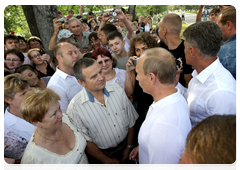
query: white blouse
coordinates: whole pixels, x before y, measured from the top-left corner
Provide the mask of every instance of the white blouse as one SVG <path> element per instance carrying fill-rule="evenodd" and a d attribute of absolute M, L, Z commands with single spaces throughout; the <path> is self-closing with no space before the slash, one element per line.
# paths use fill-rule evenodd
<path fill-rule="evenodd" d="M 9 107 L 7 107 L 5 111 L 4 118 L 4 145 L 10 145 L 5 149 L 4 150 L 4 156 L 8 158 L 19 159 L 23 156 L 24 151 L 32 135 L 35 128 L 35 126 L 26 121 L 25 120 L 14 115 L 9 112 Z"/>
<path fill-rule="evenodd" d="M 119 84 L 124 90 L 125 88 L 125 83 L 126 71 L 122 69 L 114 68 L 113 67 L 114 71 L 115 69 L 116 75 L 113 79 L 108 81 L 109 82 L 113 82 Z"/>
<path fill-rule="evenodd" d="M 87 156 L 86 155 L 84 151 L 85 151 L 86 145 L 86 141 L 82 135 L 76 129 L 69 120 L 68 116 L 67 115 L 63 113 L 63 116 L 62 121 L 65 123 L 73 130 L 75 137 L 76 142 L 75 143 L 75 147 L 69 152 L 65 155 L 59 155 L 48 150 L 42 147 L 37 145 L 33 142 L 34 136 L 34 134 L 32 136 L 28 144 L 20 164 L 88 164 Z M 35 134 L 36 128 L 34 132 Z"/>

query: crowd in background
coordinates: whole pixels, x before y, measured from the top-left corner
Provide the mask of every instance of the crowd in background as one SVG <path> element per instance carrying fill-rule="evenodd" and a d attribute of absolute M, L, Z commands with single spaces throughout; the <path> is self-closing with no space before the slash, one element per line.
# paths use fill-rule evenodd
<path fill-rule="evenodd" d="M 55 52 L 52 58 L 47 54 L 39 37 L 33 36 L 27 39 L 13 34 L 4 35 L 4 158 L 7 163 L 22 163 L 39 164 L 46 163 L 83 164 L 120 163 L 131 164 L 135 163 L 146 164 L 208 163 L 206 164 L 233 163 L 236 159 L 236 9 L 232 6 L 226 6 L 220 5 L 210 11 L 208 21 L 200 21 L 203 10 L 205 20 L 207 12 L 200 6 L 195 23 L 189 26 L 183 33 L 185 40 L 181 39 L 182 22 L 185 18 L 185 12 L 180 16 L 173 13 L 164 15 L 154 29 L 152 23 L 152 16 L 139 16 L 138 20 L 133 20 L 133 16 L 122 8 L 96 16 L 91 10 L 87 14 L 87 18 L 82 17 L 84 5 L 80 5 L 80 13 L 75 18 L 73 10 L 69 9 L 67 17 L 58 10 L 58 18 L 53 19 L 54 32 L 49 40 L 48 50 Z"/>

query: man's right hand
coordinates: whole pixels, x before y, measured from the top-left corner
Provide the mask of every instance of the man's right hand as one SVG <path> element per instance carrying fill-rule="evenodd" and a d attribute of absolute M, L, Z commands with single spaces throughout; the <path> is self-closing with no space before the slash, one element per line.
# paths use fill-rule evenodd
<path fill-rule="evenodd" d="M 120 161 L 115 158 L 111 158 L 104 164 L 107 165 L 109 169 L 114 169 L 115 170 L 119 169 L 119 165 L 121 164 L 121 161 Z"/>
<path fill-rule="evenodd" d="M 109 15 L 109 12 L 105 12 L 107 13 L 104 13 L 102 17 L 102 21 L 106 22 L 105 23 L 111 18 L 113 17 Z"/>
<path fill-rule="evenodd" d="M 53 21 L 54 30 L 54 34 L 58 34 L 60 29 L 59 29 L 62 25 L 59 19 L 58 18 L 54 18 Z"/>
<path fill-rule="evenodd" d="M 138 161 L 139 161 L 139 146 L 138 146 L 134 148 L 131 152 L 129 156 L 129 160 Z"/>

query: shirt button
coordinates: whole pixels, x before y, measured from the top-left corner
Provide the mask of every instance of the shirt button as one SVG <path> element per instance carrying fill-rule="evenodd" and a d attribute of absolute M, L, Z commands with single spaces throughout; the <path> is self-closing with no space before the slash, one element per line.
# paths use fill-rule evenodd
<path fill-rule="evenodd" d="M 119 138 L 121 137 L 119 136 L 118 136 Z"/>
<path fill-rule="evenodd" d="M 116 126 L 115 124 L 114 127 Z"/>

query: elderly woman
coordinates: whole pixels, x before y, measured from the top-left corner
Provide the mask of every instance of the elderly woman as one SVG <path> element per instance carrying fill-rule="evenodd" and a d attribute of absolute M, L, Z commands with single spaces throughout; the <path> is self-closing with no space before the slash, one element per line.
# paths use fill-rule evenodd
<path fill-rule="evenodd" d="M 16 74 L 11 74 L 4 77 L 4 103 L 7 107 L 4 114 L 4 144 L 6 147 L 4 150 L 4 157 L 8 158 L 12 158 L 16 160 L 14 161 L 21 159 L 25 150 L 26 147 L 32 135 L 35 128 L 36 127 L 23 119 L 19 109 L 26 91 L 27 92 L 31 89 L 28 83 L 21 75 L 22 74 L 14 73 Z"/>
<path fill-rule="evenodd" d="M 14 72 L 14 71 L 16 68 L 24 63 L 24 56 L 19 50 L 13 49 L 9 49 L 11 50 L 7 50 L 4 54 L 4 56 L 6 68 L 13 72 Z"/>
<path fill-rule="evenodd" d="M 46 89 L 48 83 L 51 77 L 52 76 L 44 77 L 41 78 L 38 71 L 31 65 L 27 64 L 23 64 L 25 65 L 22 65 L 15 70 L 15 73 L 19 73 L 28 80 L 30 87 L 38 87 L 42 89 Z"/>
<path fill-rule="evenodd" d="M 96 48 L 93 52 L 91 58 L 95 59 L 101 66 L 102 67 L 102 71 L 105 76 L 106 81 L 118 83 L 124 90 L 125 86 L 125 79 L 126 71 L 122 69 L 114 68 L 113 67 L 114 60 L 110 53 L 107 49 L 100 47 L 101 48 Z"/>
<path fill-rule="evenodd" d="M 50 65 L 49 62 L 45 60 L 44 61 L 40 53 L 38 48 L 33 48 L 35 49 L 30 49 L 27 54 L 27 55 L 31 62 L 35 64 L 35 66 L 36 70 L 40 73 L 40 77 L 48 76 L 52 76 L 55 72 L 55 67 L 51 61 Z"/>
<path fill-rule="evenodd" d="M 86 146 L 86 141 L 83 137 L 80 132 L 78 132 L 69 119 L 68 116 L 62 113 L 59 102 L 60 98 L 56 93 L 49 89 L 41 90 L 36 89 L 27 93 L 21 105 L 20 110 L 24 119 L 37 127 L 34 132 L 28 144 L 22 159 L 21 162 L 23 164 L 53 164 L 57 163 L 66 164 L 75 164 L 88 163 L 86 155 L 84 151 Z"/>

